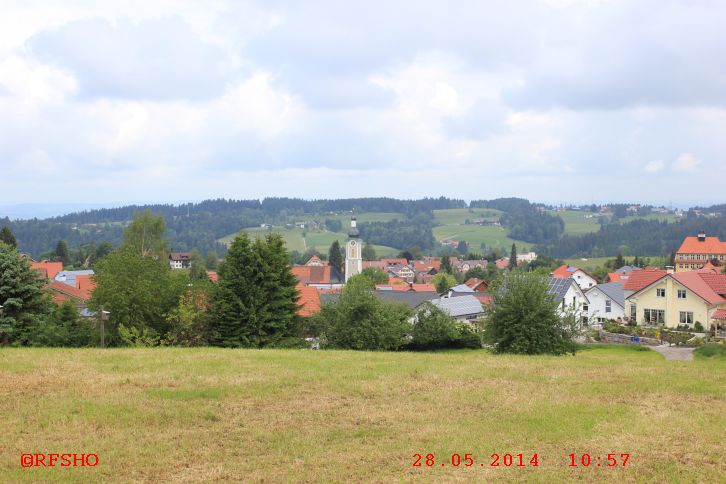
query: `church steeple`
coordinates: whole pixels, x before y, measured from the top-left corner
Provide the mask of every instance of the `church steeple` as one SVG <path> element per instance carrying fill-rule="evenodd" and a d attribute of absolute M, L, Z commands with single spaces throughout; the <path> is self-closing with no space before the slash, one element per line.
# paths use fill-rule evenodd
<path fill-rule="evenodd" d="M 348 234 L 348 240 L 346 244 L 345 277 L 346 283 L 352 276 L 362 273 L 362 245 L 359 239 L 359 232 L 356 225 L 356 218 L 353 216 Z"/>

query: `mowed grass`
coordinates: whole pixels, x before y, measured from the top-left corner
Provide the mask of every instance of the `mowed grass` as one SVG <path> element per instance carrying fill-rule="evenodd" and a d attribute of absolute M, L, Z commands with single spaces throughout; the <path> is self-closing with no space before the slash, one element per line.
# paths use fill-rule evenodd
<path fill-rule="evenodd" d="M 462 225 L 442 225 L 433 228 L 433 234 L 436 239 L 440 241 L 445 240 L 465 240 L 469 245 L 472 251 L 477 252 L 482 243 L 485 243 L 488 248 L 494 248 L 505 249 L 508 255 L 512 243 L 515 243 L 519 252 L 528 251 L 532 244 L 507 237 L 505 228 L 494 226 Z"/>
<path fill-rule="evenodd" d="M 600 226 L 598 222 L 598 214 L 594 214 L 594 217 L 586 218 L 584 217 L 593 215 L 591 212 L 567 210 L 562 212 L 549 212 L 550 214 L 561 217 L 565 223 L 565 234 L 570 235 L 579 235 L 597 232 L 600 230 Z"/>
<path fill-rule="evenodd" d="M 726 415 L 726 360 L 702 357 L 690 362 L 668 362 L 655 352 L 622 347 L 597 346 L 570 357 L 495 356 L 485 351 L 430 353 L 385 353 L 293 350 L 157 349 L 0 349 L 0 411 L 3 429 L 0 450 L 0 482 L 62 481 L 83 482 L 129 481 L 152 482 L 356 482 L 427 481 L 517 482 L 614 481 L 639 482 L 723 482 Z M 94 468 L 20 468 L 21 453 L 96 453 L 100 463 Z M 489 467 L 491 453 L 538 454 L 540 467 Z M 627 467 L 596 467 L 596 457 L 611 454 L 630 453 Z M 591 467 L 568 467 L 569 453 L 593 455 Z M 450 454 L 473 454 L 474 467 L 452 467 Z M 412 467 L 414 453 L 435 454 L 435 466 Z"/>
<path fill-rule="evenodd" d="M 480 208 L 474 208 L 470 209 L 466 208 L 460 209 L 450 209 L 434 210 L 434 219 L 437 223 L 445 225 L 452 225 L 450 224 L 464 225 L 467 219 L 472 223 L 476 220 L 481 219 L 497 219 L 501 216 L 502 212 L 496 209 Z"/>

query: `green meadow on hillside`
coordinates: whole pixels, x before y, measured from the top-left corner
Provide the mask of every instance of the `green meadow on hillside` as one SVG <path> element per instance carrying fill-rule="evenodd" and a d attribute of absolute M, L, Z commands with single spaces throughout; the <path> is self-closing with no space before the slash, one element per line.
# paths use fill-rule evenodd
<path fill-rule="evenodd" d="M 495 356 L 484 350 L 431 353 L 382 353 L 337 351 L 194 349 L 168 348 L 136 349 L 1 349 L 0 359 L 0 411 L 3 427 L 0 454 L 0 480 L 6 482 L 68 481 L 73 482 L 141 481 L 148 482 L 268 481 L 333 482 L 447 481 L 506 482 L 626 481 L 631 482 L 723 482 L 726 411 L 726 359 L 700 356 L 692 362 L 669 362 L 653 351 L 603 346 L 591 347 L 571 357 Z M 21 453 L 97 453 L 100 462 L 94 467 L 20 467 Z M 577 456 L 578 467 L 569 467 L 571 453 Z M 499 454 L 499 467 L 491 467 L 494 453 Z M 608 453 L 618 464 L 607 467 Z M 536 453 L 538 466 L 529 464 Z M 413 466 L 421 453 L 421 466 Z M 517 466 L 520 452 L 524 466 Z"/>

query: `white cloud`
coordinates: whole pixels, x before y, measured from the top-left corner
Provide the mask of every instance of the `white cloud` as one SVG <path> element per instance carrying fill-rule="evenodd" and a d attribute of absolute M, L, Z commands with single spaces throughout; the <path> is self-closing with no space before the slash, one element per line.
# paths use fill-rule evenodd
<path fill-rule="evenodd" d="M 648 172 L 649 173 L 656 173 L 662 171 L 665 165 L 665 163 L 661 160 L 653 160 L 649 162 L 644 166 L 644 171 Z"/>
<path fill-rule="evenodd" d="M 696 171 L 701 162 L 692 154 L 690 153 L 682 153 L 676 160 L 673 165 L 673 170 L 677 172 L 684 172 L 684 173 Z"/>

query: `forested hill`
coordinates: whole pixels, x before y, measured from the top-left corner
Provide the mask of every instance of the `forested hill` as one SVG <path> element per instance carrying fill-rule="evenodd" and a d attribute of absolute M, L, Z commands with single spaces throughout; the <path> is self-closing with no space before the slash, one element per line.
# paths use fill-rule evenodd
<path fill-rule="evenodd" d="M 684 220 L 674 223 L 668 223 L 664 221 L 639 219 L 624 224 L 614 223 L 603 225 L 598 232 L 577 236 L 565 236 L 537 246 L 536 251 L 553 257 L 562 258 L 613 256 L 619 254 L 649 256 L 666 255 L 678 249 L 686 236 L 692 236 L 704 230 L 709 236 L 717 236 L 726 241 L 726 216 L 710 218 L 690 216 Z"/>
<path fill-rule="evenodd" d="M 290 222 L 291 217 L 305 215 L 350 212 L 397 212 L 412 218 L 421 213 L 439 209 L 464 208 L 468 205 L 463 200 L 449 199 L 444 197 L 413 200 L 402 200 L 381 197 L 375 198 L 324 200 L 307 200 L 291 198 L 268 198 L 261 200 L 229 200 L 225 199 L 207 200 L 199 203 L 143 205 L 131 205 L 117 208 L 89 210 L 41 220 L 37 219 L 12 221 L 7 218 L 0 218 L 0 226 L 7 225 L 18 240 L 20 250 L 36 257 L 54 248 L 59 239 L 65 240 L 70 247 L 79 247 L 86 244 L 107 241 L 115 245 L 120 244 L 124 224 L 133 218 L 134 213 L 148 209 L 154 213 L 164 216 L 167 226 L 167 235 L 174 250 L 185 251 L 196 248 L 205 253 L 213 249 L 222 254 L 226 251 L 226 247 L 217 243 L 218 239 L 243 228 L 258 227 L 264 223 L 280 225 Z M 430 236 L 430 229 L 427 225 L 424 229 Z"/>

